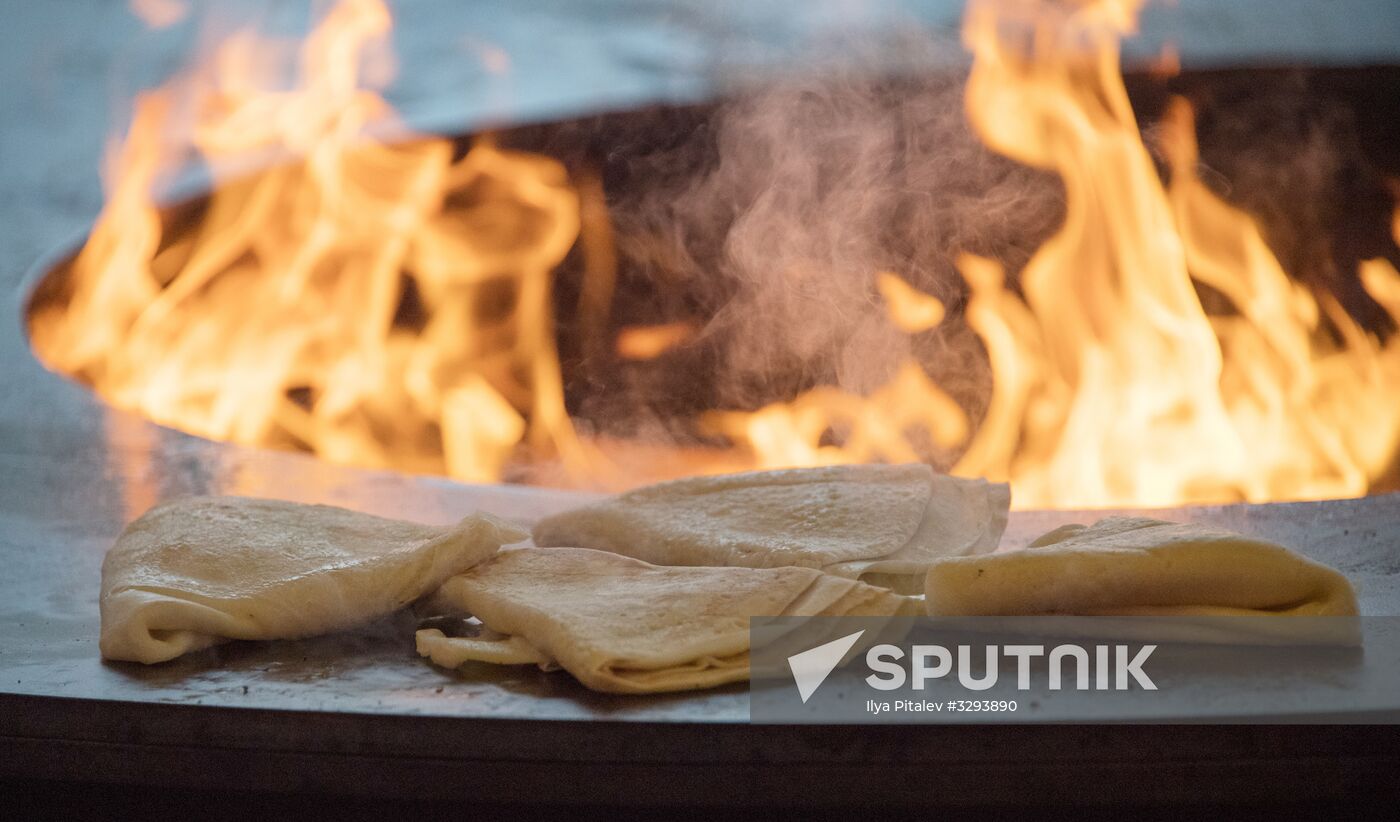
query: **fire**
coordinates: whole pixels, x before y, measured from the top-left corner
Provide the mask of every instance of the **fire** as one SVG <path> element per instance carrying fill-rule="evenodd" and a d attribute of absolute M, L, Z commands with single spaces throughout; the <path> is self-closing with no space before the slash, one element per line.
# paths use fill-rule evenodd
<path fill-rule="evenodd" d="M 755 452 L 759 468 L 771 468 L 863 462 L 909 462 L 921 459 L 920 435 L 947 449 L 965 441 L 969 427 L 966 416 L 957 403 L 928 378 L 921 366 L 911 360 L 903 363 L 892 381 L 866 398 L 828 387 L 812 389 L 790 403 L 772 405 L 755 412 L 711 412 L 706 420 L 711 430 L 747 444 Z M 829 430 L 839 433 L 840 444 L 822 444 Z"/>
<path fill-rule="evenodd" d="M 680 322 L 646 326 L 632 326 L 622 329 L 618 334 L 615 345 L 618 355 L 624 359 L 641 360 L 654 359 L 690 339 L 695 334 L 696 328 L 688 323 Z"/>
<path fill-rule="evenodd" d="M 914 334 L 934 328 L 942 322 L 945 314 L 945 308 L 941 301 L 914 288 L 891 272 L 879 272 L 876 279 L 876 286 L 884 300 L 892 324 L 905 333 Z"/>
<path fill-rule="evenodd" d="M 1366 493 L 1400 448 L 1400 342 L 1382 343 L 1354 323 L 1337 304 L 1290 281 L 1250 218 L 1217 197 L 1199 180 L 1191 109 L 1178 101 L 1160 130 L 1170 181 L 1163 183 L 1132 113 L 1120 74 L 1119 43 L 1135 27 L 1139 0 L 975 0 L 968 9 L 963 36 L 975 59 L 966 94 L 968 120 L 993 151 L 1060 176 L 1066 189 L 1066 222 L 1032 257 L 1013 290 L 998 263 L 965 253 L 957 264 L 971 292 L 962 318 L 983 342 L 993 377 L 989 403 L 975 418 L 935 382 L 912 354 L 894 365 L 889 383 L 863 396 L 825 385 L 753 411 L 712 410 L 694 423 L 709 445 L 618 444 L 582 437 L 566 410 L 551 297 L 554 269 L 578 245 L 584 266 L 576 323 L 586 352 L 649 361 L 703 333 L 692 323 L 625 327 L 607 344 L 617 263 L 600 180 L 570 177 L 557 161 L 479 141 L 460 158 L 447 140 L 405 133 L 382 97 L 366 87 L 365 57 L 392 25 L 381 0 L 341 0 L 298 48 L 295 85 L 267 78 L 267 43 L 247 33 L 228 40 L 185 86 L 177 82 L 139 97 L 130 129 L 110 158 L 108 202 L 71 268 L 65 305 L 41 305 L 31 319 L 34 348 L 48 366 L 83 380 L 114 404 L 191 433 L 243 443 L 310 450 L 334 462 L 436 473 L 482 482 L 521 478 L 608 487 L 656 477 L 657 464 L 682 472 L 946 457 L 954 473 L 1010 481 L 1020 508 L 1146 506 L 1353 496 Z M 187 159 L 180 125 L 219 183 L 193 227 L 163 224 L 155 193 Z M 945 305 L 893 272 L 870 272 L 870 288 L 896 331 L 913 339 L 947 323 Z M 1376 259 L 1359 272 L 1367 291 L 1400 322 L 1400 273 Z M 624 472 L 602 452 L 646 461 Z M 1226 305 L 1206 311 L 1199 294 L 1204 286 Z M 509 55 L 491 52 L 492 71 L 510 71 Z M 245 172 L 286 156 L 298 161 Z"/>
<path fill-rule="evenodd" d="M 966 317 L 988 351 L 994 379 L 992 401 L 952 472 L 1009 481 L 1020 508 L 1145 506 L 1356 496 L 1385 471 L 1400 442 L 1400 344 L 1383 345 L 1358 327 L 1333 301 L 1316 297 L 1287 277 L 1250 218 L 1216 197 L 1198 180 L 1191 110 L 1179 100 L 1165 125 L 1172 181 L 1164 187 L 1138 129 L 1121 79 L 1117 43 L 1136 25 L 1137 0 L 1067 4 L 982 0 L 969 6 L 963 36 L 975 59 L 967 90 L 967 114 L 986 145 L 1020 162 L 1059 173 L 1067 190 L 1067 214 L 1063 228 L 1038 251 L 1021 275 L 1023 299 L 1007 289 L 997 263 L 966 254 L 959 265 L 972 291 Z M 908 364 L 897 381 L 865 398 L 821 388 L 787 404 L 723 418 L 723 429 L 767 466 L 908 458 L 909 405 L 946 409 L 943 397 L 898 388 L 911 380 Z M 937 322 L 942 313 L 905 284 L 881 274 L 878 283 L 896 327 L 912 333 Z M 1400 320 L 1400 277 L 1387 262 L 1367 262 L 1362 281 L 1378 301 Z M 958 439 L 969 429 L 953 415 L 929 414 L 925 431 Z M 1208 316 L 1194 283 L 1206 284 L 1228 298 L 1232 312 Z M 874 449 L 853 420 L 874 420 L 892 435 L 888 446 Z M 836 445 L 816 445 L 830 432 L 852 431 Z"/>
<path fill-rule="evenodd" d="M 192 102 L 174 84 L 143 96 L 111 170 L 112 191 L 89 241 L 72 264 L 70 301 L 64 310 L 38 313 L 31 323 L 35 349 L 49 366 L 82 379 L 115 404 L 196 434 L 246 443 L 306 448 L 337 462 L 445 473 L 480 481 L 498 480 L 520 449 L 539 459 L 559 458 L 571 471 L 598 464 L 578 438 L 565 411 L 549 301 L 553 269 L 573 246 L 580 230 L 580 201 L 562 166 L 549 158 L 501 150 L 485 139 L 457 160 L 447 140 L 422 138 L 386 143 L 367 138 L 369 128 L 393 128 L 392 113 L 380 96 L 361 87 L 361 55 L 390 29 L 389 13 L 379 0 L 347 0 L 335 6 L 299 49 L 299 82 L 289 90 L 270 89 L 258 66 L 269 63 L 261 42 L 248 33 L 227 41 L 194 84 Z M 303 161 L 218 185 L 195 231 L 166 232 L 152 191 L 182 155 L 171 145 L 181 104 L 194 111 L 193 140 L 207 165 L 216 172 L 259 156 L 292 154 Z M 405 305 L 406 281 L 417 299 Z"/>

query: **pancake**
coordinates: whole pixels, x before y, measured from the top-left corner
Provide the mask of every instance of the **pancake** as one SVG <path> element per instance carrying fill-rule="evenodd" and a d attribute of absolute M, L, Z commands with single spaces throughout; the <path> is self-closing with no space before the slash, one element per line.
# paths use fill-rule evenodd
<path fill-rule="evenodd" d="M 1237 639 L 1250 635 L 1354 645 L 1360 638 L 1355 620 L 1318 620 L 1287 623 L 1262 618 L 1279 616 L 1352 618 L 1358 615 L 1356 595 L 1350 582 L 1339 572 L 1271 542 L 1201 525 L 1171 523 L 1136 517 L 1108 517 L 1090 526 L 1063 526 L 1037 539 L 1027 549 L 983 556 L 941 559 L 933 564 L 926 577 L 926 610 L 932 616 L 1100 616 L 1176 618 L 1167 632 L 1182 640 Z M 1138 623 L 1145 630 L 1167 629 L 1166 619 L 1158 626 Z M 1210 620 L 1215 617 L 1256 617 L 1250 620 Z"/>
<path fill-rule="evenodd" d="M 417 632 L 418 652 L 442 667 L 455 668 L 472 661 L 502 664 L 535 664 L 546 669 L 562 667 L 590 689 L 616 693 L 655 693 L 712 687 L 749 678 L 750 616 L 889 616 L 918 614 L 918 600 L 807 568 L 665 567 L 604 551 L 564 547 L 509 550 L 448 581 L 434 600 L 475 616 L 487 629 L 482 637 L 452 637 L 433 627 Z"/>
<path fill-rule="evenodd" d="M 905 593 L 919 593 L 929 564 L 937 558 L 981 553 L 995 548 L 1006 525 L 1010 496 L 1007 485 L 936 475 L 926 464 L 836 466 L 689 478 L 652 485 L 544 519 L 532 531 L 536 545 L 586 547 L 627 555 L 658 565 L 684 566 L 805 567 L 885 586 Z"/>
<path fill-rule="evenodd" d="M 107 554 L 102 567 L 100 650 L 105 659 L 157 663 L 230 639 L 259 640 L 301 638 L 350 628 L 391 612 L 435 591 L 444 581 L 496 553 L 501 545 L 526 539 L 524 531 L 486 514 L 471 515 L 452 527 L 438 527 L 382 518 L 329 506 L 235 497 L 184 498 L 154 508 L 127 527 Z"/>

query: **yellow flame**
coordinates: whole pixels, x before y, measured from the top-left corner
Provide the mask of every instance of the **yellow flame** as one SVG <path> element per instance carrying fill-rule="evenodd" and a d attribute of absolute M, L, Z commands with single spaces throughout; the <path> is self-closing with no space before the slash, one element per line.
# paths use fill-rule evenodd
<path fill-rule="evenodd" d="M 648 326 L 631 326 L 621 329 L 617 336 L 615 346 L 618 355 L 624 359 L 641 360 L 653 359 L 680 345 L 693 336 L 696 328 L 689 323 L 678 322 Z"/>
<path fill-rule="evenodd" d="M 881 272 L 877 276 L 876 285 L 885 302 L 891 322 L 901 331 L 911 334 L 917 333 L 934 328 L 943 321 L 945 310 L 942 302 L 915 289 L 893 273 Z"/>
<path fill-rule="evenodd" d="M 1019 278 L 1024 300 L 1007 289 L 997 263 L 965 254 L 959 266 L 972 290 L 966 318 L 988 351 L 994 379 L 989 407 L 953 471 L 1011 481 L 1017 507 L 1103 507 L 1338 497 L 1363 494 L 1394 457 L 1400 438 L 1400 347 L 1368 336 L 1331 299 L 1320 300 L 1287 277 L 1250 218 L 1218 198 L 1198 178 L 1190 107 L 1177 100 L 1165 122 L 1164 146 L 1172 168 L 1171 186 L 1163 186 L 1141 137 L 1121 79 L 1117 43 L 1134 28 L 1139 3 L 1133 0 L 1057 4 L 1024 0 L 980 0 L 969 7 L 963 32 L 975 59 L 967 90 L 967 114 L 984 143 L 1019 162 L 1057 172 L 1067 188 L 1065 225 L 1033 257 Z M 816 448 L 834 421 L 869 414 L 898 418 L 887 389 L 865 398 L 814 392 L 786 405 L 724 418 L 724 431 L 771 466 L 890 459 L 899 449 L 876 455 L 853 439 Z M 1392 315 L 1400 319 L 1400 286 L 1389 264 L 1370 260 L 1361 273 L 1365 286 Z M 913 332 L 926 324 L 908 320 L 922 302 L 880 279 L 896 327 Z M 1232 310 L 1213 317 L 1203 309 L 1195 283 L 1210 287 L 1228 299 Z"/>
<path fill-rule="evenodd" d="M 66 310 L 39 313 L 33 321 L 34 347 L 47 364 L 90 382 L 113 403 L 203 436 L 248 443 L 305 447 L 337 462 L 443 472 L 471 480 L 494 480 L 522 440 L 535 459 L 560 458 L 570 472 L 599 462 L 578 439 L 564 409 L 550 302 L 552 272 L 579 234 L 579 201 L 561 164 L 544 157 L 502 150 L 483 140 L 456 161 L 447 140 L 423 138 L 390 145 L 366 139 L 365 131 L 393 116 L 381 97 L 362 88 L 358 72 L 365 48 L 390 30 L 388 11 L 379 0 L 346 0 L 335 6 L 301 46 L 299 83 L 289 89 L 268 89 L 260 75 L 260 41 L 248 33 L 229 40 L 214 57 L 211 77 L 197 86 L 195 143 L 211 167 L 263 152 L 291 152 L 304 161 L 219 185 L 194 231 L 166 236 L 151 191 L 171 153 L 163 136 L 172 129 L 173 86 L 143 96 L 114 165 L 115 187 L 71 273 L 72 295 Z M 404 318 L 405 283 L 411 283 L 417 316 Z"/>
<path fill-rule="evenodd" d="M 65 304 L 41 305 L 32 319 L 34 346 L 47 365 L 91 383 L 109 401 L 196 434 L 245 443 L 307 449 L 336 462 L 443 473 L 476 482 L 520 478 L 611 487 L 672 473 L 940 458 L 961 474 L 1010 481 L 1017 507 L 1108 507 L 1357 496 L 1388 470 L 1400 444 L 1400 335 L 1383 345 L 1327 299 L 1291 281 L 1249 217 L 1222 200 L 1200 181 L 1191 109 L 1175 101 L 1160 129 L 1171 182 L 1164 184 L 1142 139 L 1120 76 L 1119 43 L 1135 27 L 1140 0 L 973 0 L 964 21 L 964 39 L 975 58 L 966 93 L 968 119 L 989 148 L 1060 176 L 1066 191 L 1066 219 L 1009 287 L 999 263 L 965 253 L 956 262 L 970 290 L 962 318 L 983 343 L 993 376 L 989 402 L 974 421 L 911 355 L 898 363 L 888 383 L 862 396 L 824 385 L 754 411 L 711 411 L 698 421 L 699 432 L 730 443 L 725 449 L 583 439 L 566 412 L 551 297 L 553 270 L 577 244 L 583 272 L 576 320 L 586 358 L 606 356 L 617 263 L 602 184 L 592 175 L 571 182 L 559 162 L 480 141 L 459 158 L 446 140 L 423 137 L 388 143 L 367 136 L 394 118 L 383 98 L 364 87 L 364 58 L 392 24 L 381 0 L 340 0 L 299 48 L 298 82 L 288 87 L 267 77 L 268 46 L 248 32 L 225 42 L 199 76 L 190 101 L 173 85 L 140 96 L 129 133 L 109 155 L 109 197 L 88 242 L 71 265 Z M 184 157 L 173 126 L 192 112 L 194 145 L 223 180 L 190 225 L 165 226 L 152 194 Z M 943 329 L 946 307 L 890 271 L 872 279 L 893 330 L 912 336 Z M 611 350 L 624 359 L 649 360 L 692 337 L 696 324 L 621 328 Z M 1370 260 L 1358 273 L 1375 300 L 1400 321 L 1400 276 L 1387 261 Z M 243 164 L 289 155 L 300 161 L 238 178 L 226 174 Z M 509 55 L 489 53 L 487 67 L 508 72 Z M 599 451 L 604 448 L 630 465 L 625 475 Z"/>
<path fill-rule="evenodd" d="M 921 439 L 946 448 L 959 444 L 967 437 L 967 416 L 952 398 L 932 382 L 917 363 L 906 360 L 892 381 L 867 397 L 856 396 L 828 386 L 811 389 L 790 403 L 773 404 L 755 412 L 711 412 L 705 416 L 706 428 L 743 444 L 752 451 L 759 468 L 771 468 L 861 462 L 907 462 L 921 459 Z"/>

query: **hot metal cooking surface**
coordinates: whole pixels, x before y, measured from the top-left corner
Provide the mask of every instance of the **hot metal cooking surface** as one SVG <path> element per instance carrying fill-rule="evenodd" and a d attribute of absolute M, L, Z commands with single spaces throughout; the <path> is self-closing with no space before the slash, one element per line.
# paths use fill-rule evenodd
<path fill-rule="evenodd" d="M 0 692 L 214 706 L 531 719 L 586 719 L 744 722 L 749 718 L 744 688 L 662 697 L 618 697 L 591 693 L 561 673 L 544 673 L 528 667 L 475 666 L 461 675 L 437 669 L 418 657 L 412 643 L 413 618 L 406 614 L 353 633 L 300 642 L 232 643 L 155 667 L 99 661 L 97 591 L 101 558 L 125 523 L 161 499 L 190 494 L 242 494 L 335 504 L 369 512 L 445 524 L 479 508 L 527 523 L 587 498 L 578 494 L 511 487 L 481 486 L 332 467 L 306 457 L 219 446 L 158 429 L 128 416 L 108 412 L 95 436 L 98 447 L 54 452 L 13 448 L 0 455 L 6 478 L 0 496 L 4 572 L 0 590 Z M 1343 570 L 1358 585 L 1365 614 L 1400 614 L 1400 496 L 1388 495 L 1350 501 L 1180 509 L 1152 514 L 1172 519 L 1210 522 L 1277 540 Z M 1063 522 L 1090 521 L 1095 514 L 1014 513 L 1005 544 L 1014 548 Z"/>

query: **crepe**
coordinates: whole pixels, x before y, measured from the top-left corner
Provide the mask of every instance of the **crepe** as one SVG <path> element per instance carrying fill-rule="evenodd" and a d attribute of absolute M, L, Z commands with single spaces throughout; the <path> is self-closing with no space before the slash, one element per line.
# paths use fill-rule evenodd
<path fill-rule="evenodd" d="M 543 520 L 533 529 L 534 542 L 540 546 L 579 546 L 614 552 L 661 565 L 684 566 L 807 567 L 912 593 L 920 591 L 928 565 L 936 558 L 981 553 L 995 548 L 1006 525 L 1010 497 L 1007 485 L 936 475 L 926 464 L 837 466 L 690 478 L 645 487 Z"/>
<path fill-rule="evenodd" d="M 235 497 L 195 497 L 158 505 L 127 527 L 107 555 L 102 566 L 100 651 L 106 659 L 156 663 L 229 639 L 259 640 L 306 637 L 349 628 L 393 611 L 437 589 L 442 582 L 495 553 L 501 545 L 526 539 L 525 532 L 489 515 L 475 514 L 450 527 L 436 527 L 377 517 L 334 507 Z"/>
<path fill-rule="evenodd" d="M 1022 615 L 1147 616 L 1188 618 L 1229 616 L 1262 617 L 1278 616 L 1353 617 L 1359 614 L 1354 589 L 1342 574 L 1274 543 L 1200 525 L 1169 523 L 1145 518 L 1109 517 L 1090 526 L 1068 525 L 1040 537 L 1027 549 L 984 556 L 938 560 L 930 569 L 926 581 L 926 611 L 933 616 Z M 1238 622 L 1247 631 L 1276 630 L 1285 634 L 1289 626 L 1270 620 Z M 1355 625 L 1328 624 L 1327 631 L 1338 630 L 1354 638 Z"/>
<path fill-rule="evenodd" d="M 712 687 L 749 678 L 749 616 L 911 616 L 919 612 L 918 600 L 807 568 L 665 567 L 602 551 L 565 547 L 509 550 L 446 582 L 436 598 L 478 618 L 488 631 L 477 637 L 447 636 L 441 629 L 427 628 L 417 633 L 417 651 L 442 667 L 455 668 L 469 661 L 563 667 L 590 689 L 618 693 L 655 693 Z"/>

